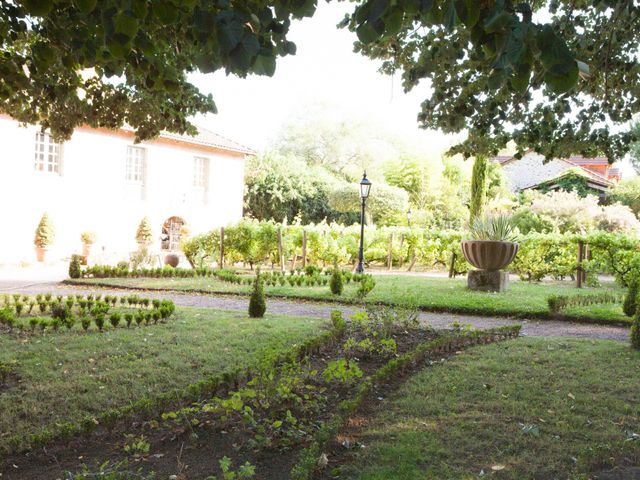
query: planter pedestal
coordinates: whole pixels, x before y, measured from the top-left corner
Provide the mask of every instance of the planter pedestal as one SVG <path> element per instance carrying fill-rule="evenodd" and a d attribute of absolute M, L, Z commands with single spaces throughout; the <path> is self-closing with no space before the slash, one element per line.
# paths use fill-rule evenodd
<path fill-rule="evenodd" d="M 495 292 L 503 292 L 508 289 L 509 277 L 508 272 L 503 271 L 473 270 L 469 270 L 467 278 L 468 288 L 472 290 Z"/>

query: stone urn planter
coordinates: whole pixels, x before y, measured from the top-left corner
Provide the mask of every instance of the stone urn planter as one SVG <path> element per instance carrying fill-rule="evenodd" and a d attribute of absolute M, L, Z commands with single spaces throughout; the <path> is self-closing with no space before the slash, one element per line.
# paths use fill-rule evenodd
<path fill-rule="evenodd" d="M 501 292 L 507 289 L 508 285 L 508 273 L 501 270 L 510 264 L 514 259 L 518 251 L 519 246 L 516 242 L 489 240 L 465 240 L 461 242 L 461 246 L 465 259 L 479 270 L 470 270 L 468 274 L 468 287 L 473 290 Z"/>

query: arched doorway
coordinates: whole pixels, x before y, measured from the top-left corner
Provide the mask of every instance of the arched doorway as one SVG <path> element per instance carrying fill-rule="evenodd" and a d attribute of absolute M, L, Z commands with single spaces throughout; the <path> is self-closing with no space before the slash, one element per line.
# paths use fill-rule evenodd
<path fill-rule="evenodd" d="M 161 250 L 178 251 L 180 248 L 180 243 L 183 229 L 186 224 L 185 220 L 177 216 L 172 216 L 165 221 L 162 228 L 161 245 Z"/>

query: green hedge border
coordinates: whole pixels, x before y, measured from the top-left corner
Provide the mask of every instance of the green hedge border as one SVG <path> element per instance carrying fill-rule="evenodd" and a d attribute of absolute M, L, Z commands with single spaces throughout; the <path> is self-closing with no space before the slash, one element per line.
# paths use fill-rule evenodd
<path fill-rule="evenodd" d="M 465 314 L 487 317 L 513 318 L 519 320 L 538 320 L 565 321 L 586 324 L 622 327 L 630 328 L 632 322 L 607 320 L 589 317 L 565 315 L 555 316 L 548 312 L 531 313 L 495 311 L 462 307 L 446 307 L 421 305 L 416 307 L 422 312 Z M 123 290 L 161 292 L 182 295 L 196 294 L 201 295 L 215 295 L 233 297 L 249 297 L 251 293 L 231 292 L 223 292 L 198 289 L 180 290 L 150 287 L 145 288 L 141 287 L 116 285 L 100 282 L 87 282 L 72 280 L 65 280 L 61 283 L 72 286 L 107 288 L 113 290 Z M 359 300 L 358 299 L 348 300 L 337 298 L 320 298 L 303 295 L 288 295 L 267 293 L 266 297 L 287 300 L 299 300 L 319 304 L 336 304 L 350 306 L 360 306 L 364 304 L 373 305 L 380 305 L 392 307 L 402 307 L 406 305 L 391 302 Z"/>
<path fill-rule="evenodd" d="M 67 422 L 57 423 L 54 430 L 43 428 L 40 432 L 27 435 L 17 435 L 7 438 L 8 448 L 3 449 L 3 453 L 7 455 L 23 453 L 48 444 L 54 441 L 68 439 L 75 436 L 89 434 L 101 427 L 112 429 L 118 422 L 133 418 L 134 416 L 146 419 L 154 418 L 162 411 L 181 408 L 183 403 L 191 403 L 201 400 L 206 396 L 212 396 L 221 391 L 226 392 L 232 389 L 237 390 L 241 384 L 245 383 L 253 377 L 252 366 L 242 369 L 232 370 L 194 383 L 180 389 L 175 389 L 152 398 L 148 397 L 140 399 L 126 406 L 115 409 L 111 409 L 98 416 L 88 416 L 77 422 Z M 282 353 L 271 360 L 271 364 L 274 368 L 287 361 L 298 360 L 309 354 L 317 352 L 322 347 L 330 344 L 342 336 L 345 326 L 342 324 L 333 326 L 328 330 L 319 335 L 312 337 L 290 350 Z M 18 447 L 26 442 L 26 446 Z"/>
<path fill-rule="evenodd" d="M 298 461 L 291 470 L 290 475 L 291 480 L 311 480 L 317 468 L 317 461 L 329 443 L 339 432 L 347 422 L 349 418 L 361 407 L 365 400 L 371 393 L 376 384 L 384 382 L 397 375 L 403 375 L 410 369 L 422 364 L 432 356 L 447 353 L 471 346 L 505 340 L 519 337 L 521 325 L 514 325 L 485 330 L 477 330 L 446 335 L 422 344 L 410 352 L 390 361 L 365 380 L 360 386 L 355 396 L 351 399 L 342 401 L 339 406 L 340 413 L 336 415 L 320 429 L 311 445 L 306 448 L 299 454 Z"/>

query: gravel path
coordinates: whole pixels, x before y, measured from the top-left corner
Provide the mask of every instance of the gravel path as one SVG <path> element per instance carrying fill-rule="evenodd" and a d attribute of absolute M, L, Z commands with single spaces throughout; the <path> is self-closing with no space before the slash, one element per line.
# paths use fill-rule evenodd
<path fill-rule="evenodd" d="M 497 318 L 467 315 L 421 312 L 420 319 L 436 328 L 446 327 L 452 323 L 470 324 L 478 328 L 486 328 L 514 324 L 522 324 L 522 335 L 549 337 L 566 337 L 608 339 L 627 342 L 629 335 L 628 328 L 613 326 L 596 325 L 546 320 L 528 320 L 497 317 Z M 214 308 L 225 310 L 248 310 L 248 297 L 228 295 L 214 295 L 168 292 L 150 292 L 143 294 L 151 298 L 171 298 L 177 305 L 193 307 Z M 102 293 L 124 295 L 131 294 L 132 290 L 126 290 L 70 286 L 53 282 L 42 282 L 36 283 L 9 281 L 0 281 L 0 293 L 19 293 L 32 295 L 49 292 L 59 295 L 63 295 L 98 291 Z M 336 304 L 319 303 L 295 300 L 268 299 L 268 312 L 280 314 L 327 318 L 332 310 L 339 309 L 348 314 L 357 311 L 355 307 Z"/>

